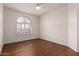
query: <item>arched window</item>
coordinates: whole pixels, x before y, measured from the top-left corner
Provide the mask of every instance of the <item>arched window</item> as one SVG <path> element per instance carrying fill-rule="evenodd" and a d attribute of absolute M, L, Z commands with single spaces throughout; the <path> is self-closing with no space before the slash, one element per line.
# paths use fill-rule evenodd
<path fill-rule="evenodd" d="M 25 17 L 20 17 L 18 18 L 17 18 L 16 24 L 17 22 L 16 30 L 17 28 L 16 32 L 18 36 L 19 35 L 30 34 L 31 32 L 31 23 L 29 19 Z"/>

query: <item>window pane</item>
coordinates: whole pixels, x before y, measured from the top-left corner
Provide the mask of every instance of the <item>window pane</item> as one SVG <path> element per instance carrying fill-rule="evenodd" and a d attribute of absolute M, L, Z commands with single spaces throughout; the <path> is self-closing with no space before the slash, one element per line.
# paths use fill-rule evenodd
<path fill-rule="evenodd" d="M 24 24 L 17 24 L 17 34 L 24 34 L 25 33 Z"/>
<path fill-rule="evenodd" d="M 23 17 L 19 17 L 17 20 L 18 23 L 24 23 L 25 21 Z"/>
<path fill-rule="evenodd" d="M 30 23 L 30 20 L 28 18 L 24 17 L 22 18 L 24 19 L 26 23 Z"/>
<path fill-rule="evenodd" d="M 25 27 L 23 23 L 21 26 L 22 27 L 21 30 L 22 28 L 21 32 L 24 33 L 25 33 L 25 28 L 23 27 Z"/>
<path fill-rule="evenodd" d="M 28 24 L 26 24 L 26 32 L 29 33 L 30 31 L 30 25 Z"/>
<path fill-rule="evenodd" d="M 21 24 L 17 24 L 17 32 L 20 32 L 21 30 Z"/>

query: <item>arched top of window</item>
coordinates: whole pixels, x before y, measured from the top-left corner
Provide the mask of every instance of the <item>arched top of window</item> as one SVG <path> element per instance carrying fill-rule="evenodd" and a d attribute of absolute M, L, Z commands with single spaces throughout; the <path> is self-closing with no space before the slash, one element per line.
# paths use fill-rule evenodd
<path fill-rule="evenodd" d="M 17 22 L 20 23 L 30 23 L 30 20 L 28 18 L 24 17 L 19 17 L 18 19 L 17 17 Z"/>

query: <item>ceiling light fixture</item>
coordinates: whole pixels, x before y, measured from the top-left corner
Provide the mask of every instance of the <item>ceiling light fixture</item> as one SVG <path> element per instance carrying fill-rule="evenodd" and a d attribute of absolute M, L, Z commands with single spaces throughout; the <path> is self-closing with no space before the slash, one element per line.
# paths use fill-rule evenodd
<path fill-rule="evenodd" d="M 38 10 L 42 7 L 40 7 L 40 3 L 37 3 L 35 7 L 37 11 Z"/>

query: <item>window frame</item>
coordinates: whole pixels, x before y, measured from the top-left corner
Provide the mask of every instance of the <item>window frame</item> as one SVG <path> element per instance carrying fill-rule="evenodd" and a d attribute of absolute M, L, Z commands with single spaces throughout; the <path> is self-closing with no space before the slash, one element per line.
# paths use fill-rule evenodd
<path fill-rule="evenodd" d="M 32 27 L 31 22 L 29 18 L 25 16 L 21 16 L 17 18 L 16 21 L 16 35 L 19 36 L 23 36 L 28 34 L 32 34 Z M 17 24 L 22 24 L 20 25 L 24 24 L 24 31 L 25 29 L 24 33 L 18 33 L 17 30 Z M 21 17 L 23 17 L 29 20 L 30 22 L 31 23 L 27 23 L 26 19 L 24 22 L 24 23 L 17 22 L 17 20 Z M 27 32 L 26 30 L 26 26 L 25 28 L 26 24 L 29 24 L 30 28 L 30 32 Z M 22 27 L 22 26 L 21 25 L 21 27 Z M 22 31 L 22 28 L 21 29 Z"/>

